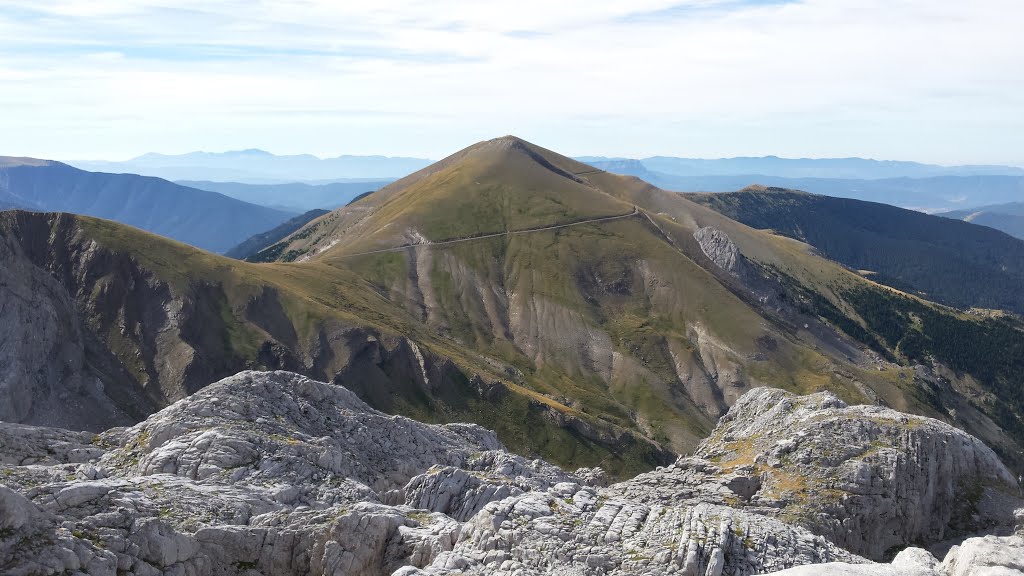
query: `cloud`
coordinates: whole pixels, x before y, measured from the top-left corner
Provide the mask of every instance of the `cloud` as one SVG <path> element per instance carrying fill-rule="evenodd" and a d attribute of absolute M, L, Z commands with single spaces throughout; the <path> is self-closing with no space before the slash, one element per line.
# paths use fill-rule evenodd
<path fill-rule="evenodd" d="M 170 7 L 164 0 L 38 0 L 30 4 L 0 0 L 0 104 L 6 112 L 0 152 L 60 157 L 117 157 L 147 152 L 260 147 L 280 152 L 373 153 L 441 156 L 475 140 L 512 132 L 565 152 L 634 156 L 653 154 L 716 156 L 775 154 L 793 156 L 857 155 L 945 162 L 1024 162 L 1024 76 L 1024 44 L 1016 25 L 1024 16 L 1024 6 L 1016 0 L 981 0 L 970 3 L 947 0 L 690 0 L 465 2 L 460 0 L 355 2 L 324 0 L 199 2 L 182 0 Z M 364 115 L 331 111 L 374 111 Z"/>

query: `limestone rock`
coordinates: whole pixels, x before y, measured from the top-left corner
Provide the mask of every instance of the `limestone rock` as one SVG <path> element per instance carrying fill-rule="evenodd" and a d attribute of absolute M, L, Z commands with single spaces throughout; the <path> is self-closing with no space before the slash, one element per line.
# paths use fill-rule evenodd
<path fill-rule="evenodd" d="M 464 525 L 453 551 L 441 555 L 419 573 L 428 574 L 656 574 L 745 575 L 803 564 L 842 560 L 853 562 L 864 561 L 803 529 L 791 527 L 773 519 L 725 507 L 702 504 L 694 506 L 645 505 L 613 497 L 615 486 L 599 493 L 592 488 L 560 484 L 547 493 L 535 492 L 491 503 Z"/>
<path fill-rule="evenodd" d="M 962 544 L 951 549 L 942 563 L 941 569 L 947 576 L 1024 576 L 1024 533 L 1008 537 L 987 536 L 967 539 Z"/>
<path fill-rule="evenodd" d="M 993 451 L 976 438 L 936 420 L 910 415 L 877 406 L 848 406 L 829 392 L 800 397 L 780 390 L 761 388 L 746 393 L 723 418 L 692 459 L 681 459 L 674 467 L 639 476 L 628 484 L 650 488 L 635 492 L 634 497 L 651 501 L 679 498 L 715 501 L 768 515 L 805 527 L 848 550 L 878 560 L 911 544 L 931 544 L 981 531 L 1009 530 L 1014 525 L 1013 510 L 1022 506 L 1018 484 Z"/>
<path fill-rule="evenodd" d="M 290 372 L 244 372 L 218 382 L 161 411 L 124 433 L 124 444 L 104 457 L 103 462 L 111 467 L 143 475 L 166 473 L 198 480 L 209 479 L 236 482 L 286 482 L 296 486 L 327 483 L 332 478 L 352 479 L 379 491 L 402 487 L 408 480 L 435 465 L 462 465 L 472 453 L 503 448 L 493 433 L 469 423 L 429 426 L 403 417 L 386 415 L 369 407 L 352 392 L 340 386 L 321 383 Z"/>
<path fill-rule="evenodd" d="M 0 373 L 0 420 L 8 422 L 41 423 L 71 428 L 91 428 L 101 423 L 106 426 L 131 422 L 131 418 L 118 403 L 109 398 L 102 384 L 86 368 L 89 337 L 75 310 L 75 302 L 57 280 L 49 274 L 26 261 L 20 244 L 0 234 L 0 324 L 0 366 L 5 367 Z"/>
<path fill-rule="evenodd" d="M 68 430 L 30 426 L 0 422 L 0 464 L 15 465 L 83 463 L 96 459 L 105 451 L 94 443 L 98 438 L 93 434 L 85 432 L 73 432 Z"/>
<path fill-rule="evenodd" d="M 852 565 L 840 562 L 815 565 L 806 565 L 774 573 L 780 576 L 1019 576 L 1024 575 L 1024 539 L 1019 535 L 1007 537 L 987 536 L 967 539 L 960 546 L 954 546 L 940 564 L 930 553 L 918 548 L 908 548 L 898 554 L 891 564 L 868 564 Z"/>
<path fill-rule="evenodd" d="M 697 230 L 693 236 L 698 242 L 705 255 L 716 265 L 729 273 L 736 274 L 740 263 L 740 254 L 738 249 L 725 232 L 713 227 L 704 227 Z"/>
<path fill-rule="evenodd" d="M 943 424 L 874 407 L 849 407 L 827 394 L 798 397 L 776 390 L 754 390 L 743 397 L 694 456 L 612 486 L 598 469 L 569 472 L 507 452 L 491 432 L 474 425 L 429 425 L 375 411 L 347 389 L 286 372 L 243 372 L 209 386 L 130 428 L 116 428 L 99 435 L 0 423 L 0 573 L 163 576 L 238 575 L 414 576 L 464 574 L 625 576 L 632 575 L 745 576 L 758 573 L 905 576 L 958 576 L 1019 573 L 1022 536 L 971 538 L 952 548 L 941 564 L 926 552 L 900 543 L 952 537 L 969 529 L 1001 529 L 1016 504 L 1015 483 L 992 453 L 978 441 Z M 892 564 L 874 564 L 859 555 L 902 548 Z"/>

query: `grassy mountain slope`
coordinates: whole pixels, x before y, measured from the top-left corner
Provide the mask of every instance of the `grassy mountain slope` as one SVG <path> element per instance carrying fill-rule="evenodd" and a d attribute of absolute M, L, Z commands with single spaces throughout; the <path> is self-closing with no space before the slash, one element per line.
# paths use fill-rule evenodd
<path fill-rule="evenodd" d="M 986 206 L 963 210 L 947 212 L 935 214 L 943 217 L 957 219 L 1000 230 L 1017 238 L 1024 239 L 1024 201 Z"/>
<path fill-rule="evenodd" d="M 981 384 L 971 373 L 949 373 L 940 361 L 932 372 L 909 369 L 925 355 L 902 353 L 898 339 L 887 339 L 859 313 L 859 294 L 886 296 L 890 290 L 818 255 L 808 245 L 745 226 L 680 194 L 663 191 L 640 180 L 600 171 L 511 137 L 478 144 L 347 207 L 316 220 L 266 252 L 273 258 L 320 263 L 358 274 L 383 296 L 442 337 L 512 368 L 508 376 L 528 388 L 622 426 L 633 428 L 683 452 L 738 395 L 752 386 L 771 385 L 802 391 L 829 388 L 854 401 L 881 401 L 904 409 L 947 417 L 954 408 L 960 424 L 1011 450 L 1014 443 L 991 418 L 992 406 L 970 396 L 990 399 L 1003 390 L 992 381 Z M 911 297 L 913 301 L 968 334 L 978 321 Z M 612 221 L 586 222 L 613 214 L 627 214 L 635 206 L 637 214 Z M 948 384 L 939 403 L 931 392 L 940 380 Z M 585 223 L 551 230 L 533 230 L 556 222 Z M 504 232 L 508 234 L 451 243 L 447 241 Z"/>
<path fill-rule="evenodd" d="M 594 172 L 593 168 L 565 159 L 570 164 L 563 168 L 553 164 L 546 158 L 554 153 L 526 146 L 516 139 L 504 138 L 477 144 L 396 182 L 353 204 L 320 219 L 289 240 L 285 249 L 278 249 L 284 260 L 312 257 L 311 250 L 321 253 L 330 250 L 330 257 L 424 241 L 453 239 L 567 222 L 590 217 L 612 216 L 631 212 L 632 206 L 605 193 L 596 193 L 576 176 L 576 172 Z"/>
<path fill-rule="evenodd" d="M 689 197 L 747 225 L 802 240 L 816 247 L 823 255 L 855 269 L 869 272 L 873 280 L 943 303 L 961 308 L 976 307 L 1024 312 L 1024 296 L 1019 289 L 1024 283 L 1024 242 L 992 229 L 875 203 L 816 195 L 788 190 L 753 187 L 737 193 L 693 195 Z"/>
<path fill-rule="evenodd" d="M 294 217 L 270 230 L 254 235 L 236 246 L 225 252 L 225 256 L 238 259 L 244 260 L 288 236 L 312 220 L 327 214 L 328 210 L 314 209 Z"/>
<path fill-rule="evenodd" d="M 55 381 L 33 377 L 47 372 L 52 358 L 32 347 L 0 350 L 4 365 L 25 367 L 11 383 L 0 379 L 0 398 L 10 393 L 24 409 L 15 420 L 47 425 L 47 407 L 81 405 L 97 393 L 88 382 L 102 381 L 101 393 L 113 412 L 134 421 L 222 377 L 247 368 L 288 369 L 355 388 L 384 408 L 430 421 L 475 421 L 496 429 L 506 444 L 522 453 L 550 456 L 566 466 L 602 464 L 613 473 L 627 475 L 665 461 L 669 454 L 629 430 L 595 418 L 508 380 L 503 366 L 437 336 L 404 310 L 383 298 L 356 274 L 320 263 L 256 265 L 226 258 L 110 221 L 80 216 L 12 211 L 0 213 L 0 269 L 10 271 L 0 284 L 0 308 L 7 314 L 28 291 L 44 294 L 35 307 L 72 310 L 69 318 L 84 343 L 67 362 L 80 372 Z M 71 427 L 102 429 L 111 423 L 77 413 Z M 14 341 L 31 340 L 39 326 L 19 323 L 8 336 Z M 40 289 L 38 278 L 25 279 L 31 273 L 48 279 Z M 76 388 L 66 387 L 71 380 L 82 383 Z"/>
<path fill-rule="evenodd" d="M 884 287 L 816 254 L 808 244 L 749 227 L 678 194 L 661 190 L 638 179 L 602 172 L 510 136 L 475 145 L 346 207 L 316 219 L 260 254 L 279 261 L 257 264 L 223 258 L 108 221 L 66 215 L 5 213 L 0 220 L 0 265 L 30 278 L 19 292 L 0 282 L 0 309 L 21 309 L 21 293 L 47 294 L 55 309 L 71 301 L 82 335 L 82 383 L 99 379 L 124 412 L 145 413 L 243 367 L 285 368 L 343 384 L 380 409 L 429 421 L 473 421 L 497 430 L 502 440 L 519 453 L 543 455 L 565 466 L 602 465 L 615 474 L 628 474 L 669 459 L 662 447 L 683 454 L 708 432 L 719 415 L 747 389 L 765 384 L 801 392 L 830 389 L 852 402 L 877 402 L 947 420 L 978 434 L 1019 468 L 1024 432 L 1012 426 L 1024 412 L 1014 354 L 1023 338 L 1015 320 L 975 318 Z M 46 406 L 47 397 L 37 364 L 49 360 L 37 352 L 12 359 L 41 394 L 18 402 Z M 1004 355 L 990 367 L 979 362 L 996 345 Z M 12 342 L 33 331 L 19 325 Z"/>
<path fill-rule="evenodd" d="M 223 252 L 254 234 L 270 229 L 289 218 L 289 213 L 247 203 L 216 193 L 184 187 L 161 179 L 127 174 L 110 174 L 86 172 L 57 162 L 8 159 L 0 169 L 0 188 L 21 207 L 43 211 L 63 211 L 111 219 L 216 252 Z"/>

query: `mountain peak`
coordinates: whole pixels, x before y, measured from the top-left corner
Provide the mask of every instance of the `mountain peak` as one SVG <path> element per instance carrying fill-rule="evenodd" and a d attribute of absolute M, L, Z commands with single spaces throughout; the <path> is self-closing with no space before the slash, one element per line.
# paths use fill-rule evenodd
<path fill-rule="evenodd" d="M 799 190 L 775 186 L 768 186 L 760 184 L 753 184 L 743 188 L 738 192 L 759 193 L 769 193 L 806 194 L 806 192 Z"/>
<path fill-rule="evenodd" d="M 465 151 L 506 150 L 521 149 L 525 150 L 540 151 L 544 149 L 519 137 L 512 135 L 506 135 L 500 137 L 479 142 L 466 148 Z"/>
<path fill-rule="evenodd" d="M 501 143 L 505 143 L 510 145 L 515 144 L 534 146 L 533 144 L 517 136 L 509 134 L 486 141 L 485 142 Z"/>
<path fill-rule="evenodd" d="M 318 255 L 329 250 L 336 254 L 348 254 L 421 242 L 446 242 L 455 239 L 558 225 L 571 222 L 629 214 L 633 208 L 630 203 L 611 193 L 620 183 L 603 182 L 604 178 L 616 178 L 598 169 L 511 135 L 507 135 L 473 144 L 376 192 L 364 202 L 337 210 L 329 220 L 331 226 L 317 222 L 317 234 L 299 234 L 287 252 Z"/>

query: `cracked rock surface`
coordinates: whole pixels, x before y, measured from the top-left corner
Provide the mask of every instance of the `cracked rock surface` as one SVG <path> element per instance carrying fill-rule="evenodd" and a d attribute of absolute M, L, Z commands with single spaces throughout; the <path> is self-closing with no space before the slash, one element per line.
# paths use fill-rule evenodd
<path fill-rule="evenodd" d="M 637 500 L 662 502 L 683 499 L 726 504 L 802 526 L 857 554 L 879 561 L 910 545 L 929 545 L 979 532 L 1007 532 L 1015 525 L 1014 510 L 1021 506 L 1017 481 L 995 454 L 977 438 L 934 419 L 910 415 L 878 406 L 849 406 L 827 391 L 800 397 L 778 389 L 760 388 L 746 393 L 724 417 L 692 458 L 679 459 L 673 467 L 641 475 L 625 484 L 630 495 Z"/>
<path fill-rule="evenodd" d="M 492 432 L 471 424 L 429 425 L 372 410 L 347 389 L 286 372 L 244 372 L 211 385 L 130 428 L 116 428 L 98 435 L 0 422 L 0 574 L 191 575 L 381 575 L 500 574 L 657 575 L 840 574 L 951 576 L 1017 573 L 1024 541 L 1012 534 L 1019 487 L 993 453 L 979 441 L 940 422 L 874 407 L 846 406 L 828 393 L 799 397 L 778 390 L 756 389 L 741 398 L 695 455 L 625 482 L 606 486 L 599 469 L 569 471 L 507 452 Z M 958 540 L 942 562 L 912 544 L 929 545 Z M 888 559 L 900 552 L 890 564 L 873 564 L 869 559 Z M 978 530 L 990 535 L 962 539 Z"/>

